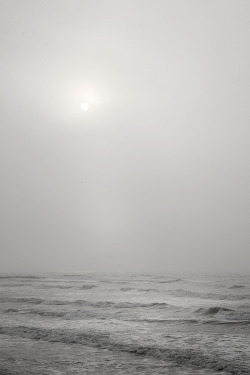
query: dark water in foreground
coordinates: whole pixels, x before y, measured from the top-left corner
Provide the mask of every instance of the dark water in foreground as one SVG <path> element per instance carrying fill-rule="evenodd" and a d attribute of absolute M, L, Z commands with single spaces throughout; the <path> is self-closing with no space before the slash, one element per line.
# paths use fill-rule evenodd
<path fill-rule="evenodd" d="M 150 274 L 86 274 L 8 275 L 0 275 L 0 375 L 27 374 L 192 374 L 250 374 L 250 277 L 242 275 L 217 276 L 213 275 L 200 276 L 188 275 Z"/>

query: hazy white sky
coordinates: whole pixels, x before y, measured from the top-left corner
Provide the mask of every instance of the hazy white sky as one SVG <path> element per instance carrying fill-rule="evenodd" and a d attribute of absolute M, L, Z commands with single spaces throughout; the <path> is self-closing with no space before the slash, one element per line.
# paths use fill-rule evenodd
<path fill-rule="evenodd" d="M 1 151 L 0 222 L 1 237 L 0 260 L 0 271 L 160 271 L 250 271 L 250 55 L 250 2 L 246 0 L 61 0 L 0 0 L 1 34 L 1 128 L 0 147 Z M 88 111 L 81 111 L 81 102 L 87 102 L 90 106 Z"/>

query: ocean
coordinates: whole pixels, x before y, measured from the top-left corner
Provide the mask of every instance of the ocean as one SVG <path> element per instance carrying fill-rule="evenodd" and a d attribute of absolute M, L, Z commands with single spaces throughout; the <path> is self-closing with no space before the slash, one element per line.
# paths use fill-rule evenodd
<path fill-rule="evenodd" d="M 53 274 L 0 275 L 0 375 L 85 374 L 182 374 L 250 374 L 250 276 L 238 274 L 225 275 L 203 274 L 125 274 L 105 273 Z"/>

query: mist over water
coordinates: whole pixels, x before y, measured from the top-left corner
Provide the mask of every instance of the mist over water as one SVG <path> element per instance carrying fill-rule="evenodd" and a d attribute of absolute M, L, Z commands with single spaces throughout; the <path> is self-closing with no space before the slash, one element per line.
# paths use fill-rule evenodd
<path fill-rule="evenodd" d="M 249 124 L 249 25 L 250 9 L 249 2 L 244 0 L 197 1 L 151 0 L 126 1 L 56 0 L 52 1 L 2 0 L 0 6 L 1 32 L 1 159 L 0 210 L 1 254 L 0 271 L 5 272 L 81 272 L 85 271 L 132 272 L 249 272 L 250 257 L 249 218 L 250 165 Z M 88 110 L 82 111 L 82 103 L 88 104 Z"/>

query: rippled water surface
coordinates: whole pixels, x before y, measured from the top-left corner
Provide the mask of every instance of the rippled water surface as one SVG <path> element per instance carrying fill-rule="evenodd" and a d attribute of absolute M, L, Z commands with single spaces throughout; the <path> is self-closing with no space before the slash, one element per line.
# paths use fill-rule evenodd
<path fill-rule="evenodd" d="M 246 275 L 228 275 L 224 276 L 206 275 L 135 274 L 86 274 L 0 275 L 0 374 L 145 374 L 250 374 L 250 277 Z"/>

